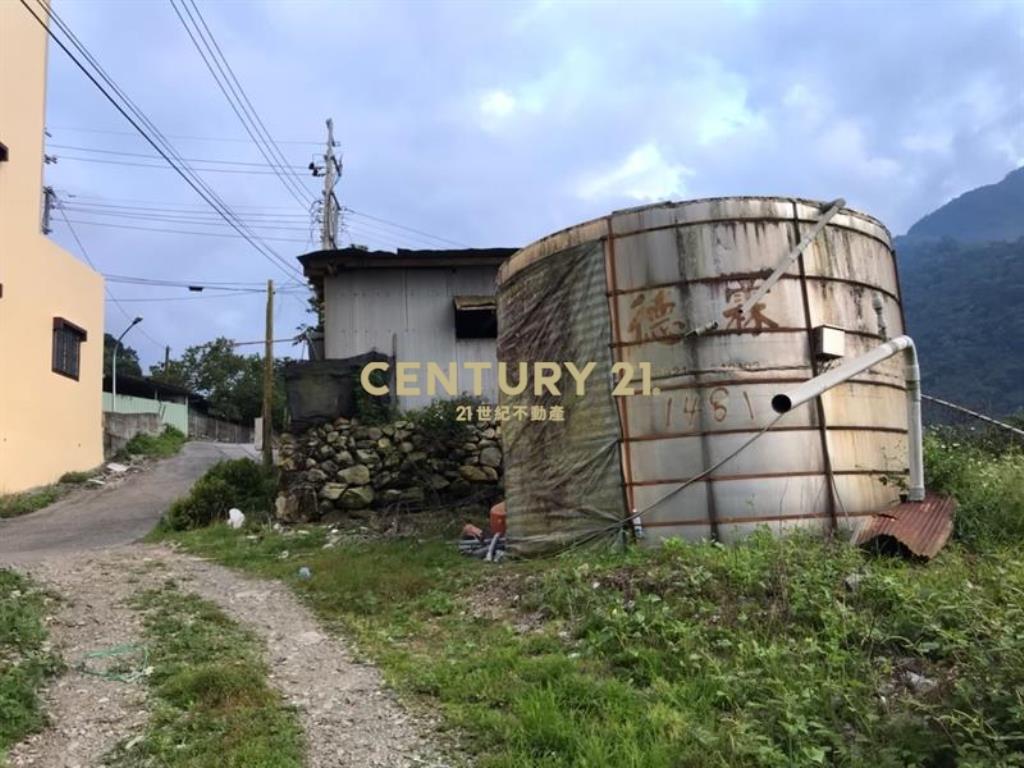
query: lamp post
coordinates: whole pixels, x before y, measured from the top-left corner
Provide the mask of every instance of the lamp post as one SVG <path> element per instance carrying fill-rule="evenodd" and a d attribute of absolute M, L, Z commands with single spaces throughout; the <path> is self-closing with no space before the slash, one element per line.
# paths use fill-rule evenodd
<path fill-rule="evenodd" d="M 124 337 L 132 328 L 144 319 L 141 317 L 135 317 L 128 327 L 120 334 L 115 343 L 112 358 L 112 410 L 116 412 L 117 382 L 116 376 L 117 356 L 121 341 Z"/>

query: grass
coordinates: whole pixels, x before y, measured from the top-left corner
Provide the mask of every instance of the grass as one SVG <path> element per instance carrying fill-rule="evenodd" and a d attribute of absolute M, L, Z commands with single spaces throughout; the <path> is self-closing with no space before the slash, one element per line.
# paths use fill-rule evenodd
<path fill-rule="evenodd" d="M 165 458 L 178 454 L 187 440 L 186 436 L 181 431 L 170 425 L 165 425 L 163 431 L 158 435 L 139 434 L 130 439 L 123 449 L 118 452 L 115 458 L 125 460 L 131 456 L 144 456 L 152 458 Z"/>
<path fill-rule="evenodd" d="M 9 518 L 31 513 L 50 505 L 58 500 L 69 492 L 70 488 L 59 484 L 55 484 L 24 492 L 0 496 L 0 518 Z"/>
<path fill-rule="evenodd" d="M 76 488 L 85 486 L 88 480 L 96 475 L 96 471 L 86 472 L 74 471 L 63 474 L 56 483 L 20 493 L 0 495 L 0 518 L 9 518 L 31 513 L 55 503 Z"/>
<path fill-rule="evenodd" d="M 118 767 L 157 766 L 168 768 L 300 768 L 304 763 L 303 735 L 296 715 L 266 683 L 267 671 L 259 641 L 212 604 L 194 595 L 181 592 L 170 582 L 161 589 L 140 593 L 132 604 L 144 613 L 144 629 L 152 669 L 148 677 L 152 693 L 152 712 L 144 735 L 119 746 L 109 758 L 110 764 Z"/>
<path fill-rule="evenodd" d="M 288 582 L 329 625 L 348 633 L 402 693 L 443 713 L 445 721 L 484 768 L 523 766 L 673 766 L 1024 766 L 1024 534 L 1007 516 L 1021 503 L 1018 452 L 972 452 L 969 472 L 958 469 L 953 444 L 928 443 L 929 483 L 961 494 L 957 539 L 927 565 L 871 555 L 838 542 L 795 536 L 780 541 L 761 534 L 738 546 L 673 542 L 656 551 L 578 552 L 560 558 L 495 566 L 459 557 L 451 541 L 435 534 L 401 539 L 349 538 L 330 544 L 323 530 L 238 532 L 221 525 L 174 536 L 189 549 L 240 569 Z M 297 579 L 300 564 L 311 568 L 312 579 Z"/>
<path fill-rule="evenodd" d="M 6 750 L 25 736 L 42 728 L 46 724 L 37 694 L 44 681 L 60 669 L 58 658 L 48 650 L 44 618 L 49 609 L 50 598 L 38 589 L 26 578 L 10 570 L 0 569 L 0 764 L 5 764 Z"/>

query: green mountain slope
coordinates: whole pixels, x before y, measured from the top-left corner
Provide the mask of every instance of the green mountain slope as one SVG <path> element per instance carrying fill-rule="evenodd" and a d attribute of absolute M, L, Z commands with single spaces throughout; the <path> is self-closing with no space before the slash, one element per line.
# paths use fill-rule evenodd
<path fill-rule="evenodd" d="M 974 243 L 990 241 L 1014 241 L 1024 236 L 1024 166 L 1009 173 L 1002 181 L 968 191 L 924 217 L 910 228 L 906 237 L 911 240 L 950 237 L 964 243 Z"/>
<path fill-rule="evenodd" d="M 1008 415 L 1024 408 L 1024 237 L 1013 242 L 961 243 L 951 239 L 921 241 L 910 238 L 897 238 L 896 245 L 907 326 L 920 351 L 924 393 L 949 399 L 993 415 Z"/>

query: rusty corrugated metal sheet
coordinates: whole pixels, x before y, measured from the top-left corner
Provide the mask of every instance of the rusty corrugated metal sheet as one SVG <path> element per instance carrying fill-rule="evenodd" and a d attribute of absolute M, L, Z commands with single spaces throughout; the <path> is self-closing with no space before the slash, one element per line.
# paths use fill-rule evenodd
<path fill-rule="evenodd" d="M 928 493 L 924 501 L 902 503 L 877 513 L 866 522 L 856 537 L 855 544 L 862 545 L 879 537 L 885 536 L 894 538 L 917 556 L 932 559 L 945 544 L 953 532 L 953 515 L 957 505 L 952 497 Z"/>

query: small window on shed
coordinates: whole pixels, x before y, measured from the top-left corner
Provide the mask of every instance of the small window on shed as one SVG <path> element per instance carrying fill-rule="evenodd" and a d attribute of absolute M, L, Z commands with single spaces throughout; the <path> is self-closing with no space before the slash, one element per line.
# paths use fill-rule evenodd
<path fill-rule="evenodd" d="M 456 296 L 454 299 L 455 329 L 457 339 L 476 339 L 497 338 L 496 300 L 494 296 Z"/>
<path fill-rule="evenodd" d="M 52 370 L 56 373 L 78 380 L 80 372 L 80 346 L 87 338 L 87 332 L 80 327 L 60 317 L 55 317 L 53 321 L 53 335 Z"/>

